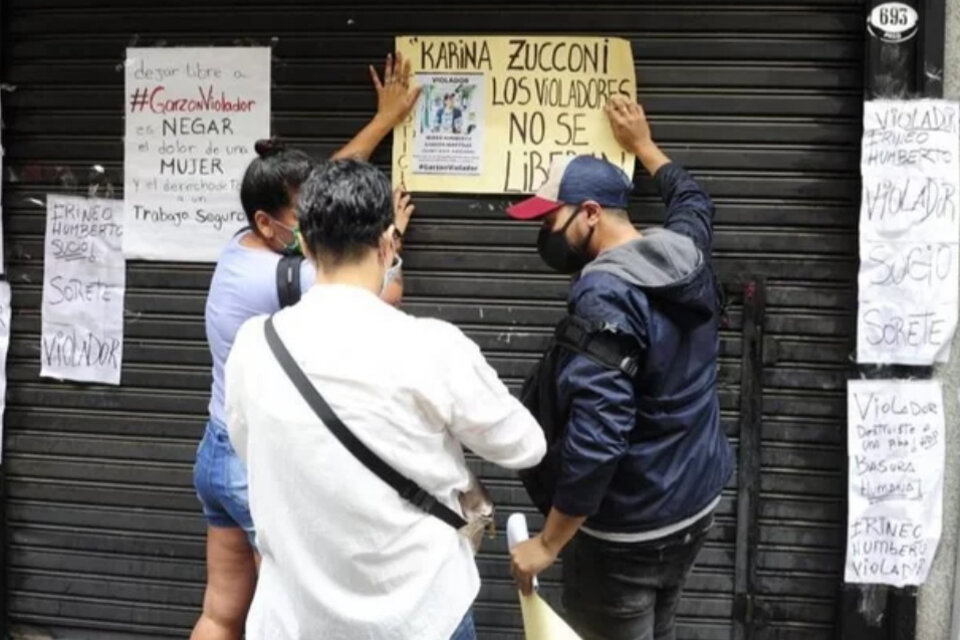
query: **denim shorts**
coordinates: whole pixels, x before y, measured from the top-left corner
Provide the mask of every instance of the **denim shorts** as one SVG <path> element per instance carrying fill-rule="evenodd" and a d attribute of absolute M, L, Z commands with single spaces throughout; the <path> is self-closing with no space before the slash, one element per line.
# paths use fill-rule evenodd
<path fill-rule="evenodd" d="M 475 630 L 473 614 L 471 608 L 467 613 L 456 630 L 454 632 L 450 640 L 477 640 L 477 636 Z"/>
<path fill-rule="evenodd" d="M 249 508 L 246 472 L 244 466 L 231 445 L 226 426 L 211 420 L 206 425 L 204 436 L 198 447 L 194 469 L 194 484 L 204 515 L 210 526 L 241 528 L 245 530 L 251 543 L 255 547 L 255 532 Z"/>

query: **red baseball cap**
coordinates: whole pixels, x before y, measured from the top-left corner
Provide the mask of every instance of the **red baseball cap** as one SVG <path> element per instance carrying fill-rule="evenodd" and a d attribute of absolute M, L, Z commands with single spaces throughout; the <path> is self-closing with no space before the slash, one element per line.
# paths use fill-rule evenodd
<path fill-rule="evenodd" d="M 633 187 L 631 179 L 618 167 L 606 160 L 587 155 L 558 157 L 552 163 L 546 180 L 531 198 L 519 202 L 507 208 L 507 212 L 510 217 L 520 220 L 533 220 L 547 215 L 566 204 L 578 204 L 591 200 L 604 207 L 627 208 L 629 195 Z"/>
<path fill-rule="evenodd" d="M 566 204 L 559 199 L 560 185 L 567 167 L 573 158 L 572 156 L 564 156 L 555 159 L 551 165 L 547 179 L 536 192 L 534 196 L 516 203 L 507 208 L 507 213 L 511 218 L 519 220 L 534 220 L 547 215 Z"/>

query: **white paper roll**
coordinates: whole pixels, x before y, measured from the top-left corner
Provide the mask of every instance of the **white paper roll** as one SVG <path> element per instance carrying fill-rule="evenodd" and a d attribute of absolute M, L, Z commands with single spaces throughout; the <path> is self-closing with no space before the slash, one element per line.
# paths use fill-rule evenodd
<path fill-rule="evenodd" d="M 512 513 L 507 520 L 507 530 L 508 548 L 512 550 L 516 545 L 529 539 L 529 532 L 525 515 L 521 513 Z M 535 575 L 532 582 L 533 589 L 537 590 L 539 586 L 538 580 Z"/>
<path fill-rule="evenodd" d="M 525 515 L 521 513 L 513 513 L 508 518 L 506 527 L 507 531 L 508 546 L 511 550 L 519 543 L 529 539 L 529 533 Z"/>

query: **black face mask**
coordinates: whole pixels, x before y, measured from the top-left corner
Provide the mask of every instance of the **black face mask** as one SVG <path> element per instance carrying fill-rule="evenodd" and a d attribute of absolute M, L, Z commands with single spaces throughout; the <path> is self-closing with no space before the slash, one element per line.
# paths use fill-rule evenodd
<path fill-rule="evenodd" d="M 576 249 L 570 246 L 565 236 L 567 229 L 580 212 L 578 209 L 568 220 L 560 230 L 552 231 L 547 227 L 542 227 L 539 233 L 537 244 L 539 255 L 548 266 L 561 273 L 571 274 L 579 271 L 590 261 L 583 249 L 589 241 L 593 231 L 592 227 L 580 249 Z"/>

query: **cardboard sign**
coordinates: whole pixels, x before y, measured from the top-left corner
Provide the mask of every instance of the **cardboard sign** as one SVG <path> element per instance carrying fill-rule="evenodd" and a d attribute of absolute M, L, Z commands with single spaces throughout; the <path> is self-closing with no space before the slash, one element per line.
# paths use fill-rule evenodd
<path fill-rule="evenodd" d="M 127 48 L 126 75 L 126 122 L 124 172 L 125 221 L 124 254 L 131 259 L 214 262 L 231 236 L 247 223 L 238 194 L 246 166 L 255 156 L 254 143 L 270 134 L 270 48 L 236 48 Z"/>
<path fill-rule="evenodd" d="M 531 193 L 541 185 L 554 158 L 565 155 L 591 154 L 609 159 L 632 177 L 635 159 L 617 144 L 603 109 L 609 98 L 615 95 L 637 96 L 635 72 L 629 41 L 616 38 L 561 36 L 403 36 L 396 38 L 396 49 L 411 60 L 416 82 L 423 86 L 422 95 L 410 118 L 395 131 L 393 154 L 393 183 L 410 191 L 477 193 Z"/>

